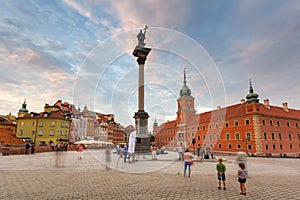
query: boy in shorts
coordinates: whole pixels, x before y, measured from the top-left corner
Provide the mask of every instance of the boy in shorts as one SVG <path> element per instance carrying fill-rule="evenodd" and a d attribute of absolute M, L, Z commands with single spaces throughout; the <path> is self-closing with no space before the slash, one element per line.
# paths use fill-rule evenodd
<path fill-rule="evenodd" d="M 219 162 L 216 166 L 217 171 L 218 185 L 218 189 L 222 190 L 221 189 L 221 182 L 223 182 L 223 189 L 226 190 L 226 181 L 225 183 L 226 179 L 225 176 L 226 166 L 222 163 L 223 161 L 221 157 L 219 160 Z"/>

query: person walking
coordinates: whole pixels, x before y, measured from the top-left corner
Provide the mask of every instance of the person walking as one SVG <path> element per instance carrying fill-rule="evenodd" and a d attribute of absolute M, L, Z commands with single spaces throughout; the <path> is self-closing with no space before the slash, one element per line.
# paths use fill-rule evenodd
<path fill-rule="evenodd" d="M 25 154 L 27 154 L 28 156 L 30 147 L 31 146 L 29 142 L 27 142 L 25 146 Z"/>
<path fill-rule="evenodd" d="M 78 155 L 78 159 L 82 159 L 83 157 L 83 144 L 79 144 L 78 149 L 77 147 Z"/>
<path fill-rule="evenodd" d="M 128 151 L 128 149 L 127 144 L 125 144 L 123 152 L 124 158 L 124 162 L 126 162 Z"/>
<path fill-rule="evenodd" d="M 111 166 L 111 150 L 109 146 L 107 144 L 105 151 L 106 166 L 106 170 L 109 170 Z"/>
<path fill-rule="evenodd" d="M 188 150 L 188 148 L 183 155 L 184 167 L 184 177 L 186 177 L 186 171 L 187 167 L 189 171 L 188 172 L 188 177 L 190 177 L 191 173 L 191 166 L 193 161 L 192 160 L 193 157 L 192 152 L 191 154 Z"/>
<path fill-rule="evenodd" d="M 31 149 L 31 154 L 34 154 L 35 152 L 35 148 L 36 150 L 35 145 L 36 144 L 32 144 Z"/>
<path fill-rule="evenodd" d="M 156 150 L 157 150 L 156 146 L 153 144 L 150 149 L 152 154 L 152 160 L 157 160 L 156 154 Z"/>
<path fill-rule="evenodd" d="M 221 189 L 221 184 L 223 181 L 223 189 L 226 190 L 226 179 L 225 175 L 226 167 L 223 163 L 223 161 L 221 157 L 218 161 L 220 162 L 216 165 L 217 172 L 218 184 L 218 189 L 222 190 Z"/>
<path fill-rule="evenodd" d="M 237 175 L 238 175 L 238 181 L 240 185 L 241 195 L 246 195 L 246 185 L 245 185 L 247 178 L 248 173 L 244 163 L 239 163 L 239 167 Z"/>
<path fill-rule="evenodd" d="M 179 145 L 177 149 L 179 158 L 178 157 L 179 161 L 183 161 L 183 154 L 185 150 L 185 149 L 182 143 L 180 143 L 180 147 Z"/>

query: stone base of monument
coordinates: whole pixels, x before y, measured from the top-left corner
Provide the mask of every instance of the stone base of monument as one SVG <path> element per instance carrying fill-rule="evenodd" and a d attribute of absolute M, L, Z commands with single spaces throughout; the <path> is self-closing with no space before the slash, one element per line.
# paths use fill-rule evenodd
<path fill-rule="evenodd" d="M 151 144 L 150 139 L 149 137 L 137 137 L 139 136 L 136 137 L 135 152 L 137 154 L 150 154 L 151 152 L 150 148 Z"/>

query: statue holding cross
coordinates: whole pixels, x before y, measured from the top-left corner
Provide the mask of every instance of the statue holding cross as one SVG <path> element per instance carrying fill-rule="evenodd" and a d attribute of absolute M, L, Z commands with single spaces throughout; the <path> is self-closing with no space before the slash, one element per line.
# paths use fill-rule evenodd
<path fill-rule="evenodd" d="M 140 46 L 144 47 L 145 46 L 145 42 L 144 42 L 146 38 L 145 33 L 146 35 L 146 30 L 149 28 L 146 24 L 144 29 L 144 31 L 143 33 L 141 29 L 137 36 L 138 42 L 138 46 Z"/>

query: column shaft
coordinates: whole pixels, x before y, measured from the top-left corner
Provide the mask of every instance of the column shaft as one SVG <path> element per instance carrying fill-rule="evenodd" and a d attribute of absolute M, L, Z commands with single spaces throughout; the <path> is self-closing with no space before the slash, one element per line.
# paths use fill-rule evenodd
<path fill-rule="evenodd" d="M 144 110 L 144 64 L 140 64 L 139 67 L 139 76 L 138 93 L 138 110 Z"/>

